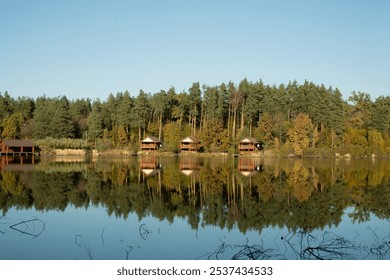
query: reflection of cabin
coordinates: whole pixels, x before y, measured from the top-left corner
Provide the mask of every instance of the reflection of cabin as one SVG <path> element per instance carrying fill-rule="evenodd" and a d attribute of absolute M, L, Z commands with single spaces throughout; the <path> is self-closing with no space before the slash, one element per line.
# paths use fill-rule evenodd
<path fill-rule="evenodd" d="M 141 146 L 141 151 L 154 151 L 158 150 L 161 146 L 162 144 L 161 140 L 160 140 L 156 137 L 148 136 L 150 137 L 146 137 L 143 141 L 142 139 Z"/>
<path fill-rule="evenodd" d="M 246 137 L 240 141 L 238 148 L 239 152 L 239 154 L 249 154 L 254 152 L 260 149 L 260 144 L 256 139 L 248 137 Z"/>
<path fill-rule="evenodd" d="M 180 151 L 183 152 L 187 152 L 185 151 L 192 152 L 197 152 L 200 148 L 200 141 L 194 137 L 192 137 L 191 136 L 183 139 L 180 144 Z"/>
<path fill-rule="evenodd" d="M 26 157 L 22 156 L 20 157 L 8 156 L 2 156 L 0 162 L 0 170 L 5 171 L 24 171 L 24 172 L 28 171 L 32 171 L 34 166 L 35 161 L 35 157 Z"/>
<path fill-rule="evenodd" d="M 143 156 L 141 157 L 140 158 L 140 168 L 145 175 L 150 176 L 155 174 L 159 172 L 160 168 L 159 162 L 157 157 L 148 157 Z"/>
<path fill-rule="evenodd" d="M 260 168 L 256 163 L 257 159 L 251 158 L 247 158 L 243 157 L 245 158 L 239 158 L 238 161 L 238 169 L 243 176 L 248 177 L 252 176 L 257 173 Z"/>
<path fill-rule="evenodd" d="M 194 171 L 196 171 L 200 169 L 200 166 L 199 161 L 197 157 L 180 157 L 180 162 L 179 164 L 181 172 L 187 176 L 188 176 L 194 173 Z"/>
<path fill-rule="evenodd" d="M 0 146 L 1 144 L 1 154 L 10 155 L 16 155 L 14 154 L 21 155 L 33 155 L 35 152 L 35 147 L 34 143 L 30 140 L 2 140 Z"/>

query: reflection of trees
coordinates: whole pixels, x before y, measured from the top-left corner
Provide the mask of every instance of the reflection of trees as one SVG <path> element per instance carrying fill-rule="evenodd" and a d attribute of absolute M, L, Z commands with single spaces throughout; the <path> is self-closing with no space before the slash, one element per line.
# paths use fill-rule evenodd
<path fill-rule="evenodd" d="M 287 183 L 291 191 L 292 195 L 300 202 L 307 201 L 310 197 L 313 190 L 313 186 L 310 181 L 309 173 L 308 169 L 302 166 L 301 160 L 297 160 L 294 162 L 294 166 L 288 175 Z"/>
<path fill-rule="evenodd" d="M 33 202 L 35 207 L 39 210 L 48 209 L 55 209 L 64 210 L 69 202 L 68 195 L 74 187 L 77 176 L 77 173 L 63 173 L 59 172 L 47 173 L 38 171 L 32 173 L 32 182 L 31 186 Z"/>
<path fill-rule="evenodd" d="M 51 209 L 63 210 L 69 203 L 79 207 L 88 207 L 88 205 L 102 205 L 107 208 L 108 214 L 126 218 L 131 213 L 136 213 L 141 218 L 150 215 L 171 221 L 176 217 L 186 218 L 194 230 L 201 225 L 212 225 L 230 229 L 237 226 L 243 232 L 253 229 L 261 231 L 266 226 L 285 226 L 294 232 L 300 229 L 307 231 L 340 223 L 345 207 L 352 206 L 354 210 L 351 216 L 354 220 L 363 221 L 369 218 L 371 212 L 381 218 L 389 218 L 390 214 L 390 166 L 384 162 L 331 162 L 297 161 L 261 162 L 259 170 L 247 177 L 240 174 L 233 159 L 228 159 L 222 162 L 210 159 L 200 160 L 197 169 L 192 173 L 183 174 L 180 170 L 177 158 L 161 159 L 162 170 L 152 176 L 145 176 L 141 171 L 137 160 L 117 161 L 99 161 L 89 164 L 85 163 L 48 165 L 47 172 L 42 166 L 31 173 L 1 171 L 0 176 L 0 206 L 5 213 L 10 207 L 16 206 L 27 208 L 33 206 L 40 210 Z"/>

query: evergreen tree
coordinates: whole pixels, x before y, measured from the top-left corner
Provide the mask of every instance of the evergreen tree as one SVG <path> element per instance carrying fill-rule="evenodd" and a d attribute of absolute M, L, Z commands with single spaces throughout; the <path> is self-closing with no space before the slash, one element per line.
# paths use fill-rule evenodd
<path fill-rule="evenodd" d="M 91 113 L 89 114 L 88 121 L 88 139 L 93 141 L 97 141 L 95 140 L 103 136 L 103 120 L 101 112 L 102 112 L 102 105 L 100 101 L 101 100 L 97 100 L 93 103 Z"/>
<path fill-rule="evenodd" d="M 136 98 L 134 102 L 134 107 L 132 108 L 131 115 L 131 126 L 134 127 L 138 127 L 138 128 L 139 144 L 145 135 L 146 127 L 148 123 L 151 110 L 150 107 L 149 101 L 149 97 L 144 91 L 140 90 L 139 94 Z"/>
<path fill-rule="evenodd" d="M 127 135 L 130 133 L 131 119 L 131 112 L 132 108 L 134 105 L 134 101 L 129 92 L 125 91 L 118 105 L 117 114 L 118 112 L 118 123 L 119 125 L 124 127 Z"/>
<path fill-rule="evenodd" d="M 69 102 L 69 111 L 73 124 L 74 128 L 75 138 L 81 138 L 85 137 L 86 132 L 88 128 L 88 115 L 90 114 L 91 110 L 91 100 L 89 99 L 77 99 L 74 101 Z"/>
<path fill-rule="evenodd" d="M 54 111 L 54 115 L 52 117 L 50 122 L 51 132 L 52 133 L 51 137 L 56 138 L 74 138 L 74 126 L 69 110 L 69 103 L 68 99 L 64 96 L 59 99 L 55 99 L 52 105 L 56 108 L 52 111 Z"/>
<path fill-rule="evenodd" d="M 201 91 L 200 87 L 199 82 L 197 82 L 192 84 L 191 88 L 189 88 L 188 96 L 189 112 L 189 122 L 191 130 L 191 134 L 194 135 L 196 134 L 197 123 L 199 123 L 197 121 L 201 114 L 201 107 L 200 109 L 201 103 Z"/>
<path fill-rule="evenodd" d="M 389 96 L 385 97 L 383 96 L 379 96 L 375 101 L 371 109 L 371 114 L 370 112 L 371 117 L 369 127 L 371 129 L 375 129 L 390 136 L 390 98 Z"/>
<path fill-rule="evenodd" d="M 45 97 L 41 97 L 37 98 L 36 103 L 36 108 L 34 112 L 34 116 L 33 121 L 34 121 L 33 130 L 33 137 L 36 139 L 43 139 L 47 137 L 51 137 L 52 136 L 51 132 L 50 121 L 52 117 L 54 114 L 54 109 L 55 109 L 52 105 L 49 99 L 44 96 Z"/>
<path fill-rule="evenodd" d="M 153 109 L 154 115 L 157 116 L 158 128 L 158 137 L 160 140 L 162 136 L 163 118 L 164 113 L 167 112 L 168 108 L 168 102 L 169 102 L 167 93 L 165 91 L 161 90 L 161 91 L 155 94 L 151 97 L 151 105 Z"/>

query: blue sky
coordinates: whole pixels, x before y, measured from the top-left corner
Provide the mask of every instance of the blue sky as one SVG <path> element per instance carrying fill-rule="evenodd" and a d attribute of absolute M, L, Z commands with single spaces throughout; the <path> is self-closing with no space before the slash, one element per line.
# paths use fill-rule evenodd
<path fill-rule="evenodd" d="M 330 0 L 325 1 L 309 0 L 239 0 L 199 0 L 195 1 L 173 0 L 96 1 L 0 0 L 0 92 L 8 91 L 11 96 L 55 96 L 66 95 L 71 99 L 87 97 L 105 100 L 109 93 L 129 90 L 132 95 L 137 95 L 140 89 L 152 93 L 174 86 L 178 91 L 187 90 L 193 82 L 211 85 L 232 81 L 237 83 L 245 77 L 252 81 L 262 79 L 265 84 L 278 84 L 296 80 L 301 84 L 306 80 L 327 86 L 338 87 L 346 99 L 354 90 L 369 93 L 373 99 L 381 95 L 389 96 L 390 92 L 390 1 Z"/>

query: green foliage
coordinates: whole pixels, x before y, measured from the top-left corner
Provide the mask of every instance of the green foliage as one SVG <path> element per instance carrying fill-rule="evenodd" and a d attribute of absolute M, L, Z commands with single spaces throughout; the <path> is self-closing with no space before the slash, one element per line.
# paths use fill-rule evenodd
<path fill-rule="evenodd" d="M 149 102 L 149 97 L 146 93 L 141 90 L 139 94 L 135 100 L 134 105 L 131 112 L 131 126 L 140 128 L 139 129 L 139 142 L 144 136 L 145 132 L 150 116 L 151 110 Z M 141 129 L 142 129 L 144 133 L 142 135 L 141 133 Z"/>
<path fill-rule="evenodd" d="M 58 138 L 74 138 L 74 125 L 71 118 L 69 111 L 69 102 L 65 96 L 64 96 L 60 98 L 50 98 L 42 97 L 37 99 L 36 104 L 36 108 L 34 112 L 34 122 L 33 135 L 35 139 L 42 139 L 47 137 Z"/>
<path fill-rule="evenodd" d="M 358 147 L 363 149 L 367 147 L 368 146 L 367 137 L 367 133 L 366 129 L 361 129 L 350 127 L 348 127 L 346 132 L 344 140 L 347 145 Z"/>
<path fill-rule="evenodd" d="M 255 134 L 256 138 L 263 142 L 266 146 L 267 147 L 273 146 L 274 142 L 274 133 L 273 135 L 274 127 L 274 122 L 272 116 L 267 112 L 266 112 L 261 115 L 260 122 L 258 126 L 257 133 Z"/>
<path fill-rule="evenodd" d="M 167 124 L 163 127 L 163 151 L 175 152 L 175 153 L 179 152 L 179 146 L 182 139 L 187 136 L 190 135 L 190 128 L 187 126 L 181 126 L 179 121 L 175 122 L 177 123 L 172 122 Z"/>
<path fill-rule="evenodd" d="M 212 119 L 214 120 L 209 121 L 206 126 L 202 130 L 200 136 L 202 145 L 205 151 L 214 153 L 221 152 L 228 152 L 229 146 L 229 141 L 228 137 L 227 130 L 223 128 L 223 125 L 221 121 L 216 119 Z"/>
<path fill-rule="evenodd" d="M 385 142 L 382 135 L 379 131 L 374 130 L 370 130 L 369 132 L 368 130 L 368 145 L 373 148 L 377 150 L 376 152 L 379 153 L 383 153 L 384 151 L 385 146 Z"/>
<path fill-rule="evenodd" d="M 28 138 L 43 139 L 47 137 L 84 139 L 91 143 L 110 141 L 109 147 L 138 146 L 144 136 L 153 135 L 169 142 L 163 144 L 166 150 L 176 151 L 183 136 L 196 135 L 205 139 L 203 146 L 206 151 L 223 150 L 234 152 L 237 141 L 242 137 L 251 136 L 264 143 L 266 149 L 295 146 L 296 152 L 302 155 L 303 141 L 291 140 L 299 134 L 308 134 L 309 146 L 315 149 L 331 148 L 336 149 L 344 148 L 348 154 L 354 148 L 357 154 L 366 155 L 375 151 L 383 155 L 389 154 L 386 139 L 390 138 L 390 96 L 381 96 L 373 101 L 368 93 L 353 92 L 346 102 L 337 88 L 329 88 L 306 81 L 302 85 L 292 80 L 288 84 L 266 85 L 260 80 L 253 83 L 244 78 L 237 85 L 231 82 L 217 86 L 203 85 L 196 81 L 188 90 L 177 93 L 174 87 L 154 93 L 147 93 L 142 90 L 134 97 L 128 91 L 109 94 L 105 101 L 85 99 L 68 100 L 65 96 L 53 98 L 43 96 L 36 99 L 21 97 L 14 99 L 6 92 L 0 95 L 0 132 L 3 138 Z M 294 120 L 302 113 L 309 117 L 314 129 L 309 133 L 304 129 L 298 133 L 299 128 L 295 128 L 296 136 L 292 135 Z M 219 131 L 222 135 L 216 135 L 214 131 Z M 380 140 L 379 132 L 385 144 Z M 224 144 L 215 144 L 219 141 Z"/>
<path fill-rule="evenodd" d="M 2 130 L 2 137 L 6 139 L 15 139 L 20 137 L 21 128 L 23 123 L 23 117 L 21 113 L 14 113 L 13 115 L 7 116 L 3 119 L 1 124 Z"/>
<path fill-rule="evenodd" d="M 369 127 L 370 129 L 374 129 L 383 133 L 390 135 L 390 98 L 389 96 L 385 97 L 381 96 L 373 103 L 370 122 Z"/>
<path fill-rule="evenodd" d="M 292 122 L 292 128 L 289 129 L 288 134 L 291 144 L 294 150 L 295 155 L 302 156 L 303 152 L 303 149 L 309 146 L 314 126 L 313 125 L 309 116 L 305 114 L 300 113 Z"/>
<path fill-rule="evenodd" d="M 102 107 L 100 102 L 99 100 L 95 102 L 94 102 L 92 106 L 92 110 L 88 117 L 88 138 L 93 141 L 97 141 L 95 140 L 103 136 L 103 124 L 102 111 Z"/>
<path fill-rule="evenodd" d="M 127 134 L 124 126 L 119 126 L 118 131 L 118 143 L 122 146 L 126 146 L 128 143 L 128 136 Z"/>

